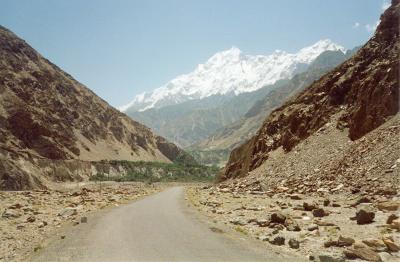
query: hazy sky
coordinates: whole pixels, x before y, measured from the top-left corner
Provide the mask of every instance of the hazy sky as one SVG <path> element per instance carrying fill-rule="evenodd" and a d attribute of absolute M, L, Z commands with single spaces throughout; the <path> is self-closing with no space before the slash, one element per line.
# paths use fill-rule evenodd
<path fill-rule="evenodd" d="M 8 28 L 24 39 L 43 55 L 76 78 L 114 106 L 120 106 L 130 101 L 136 94 L 156 88 L 180 74 L 192 71 L 197 64 L 205 62 L 214 53 L 236 46 L 246 54 L 268 54 L 277 49 L 294 52 L 321 39 L 329 38 L 335 42 L 349 48 L 365 43 L 372 35 L 377 21 L 388 1 L 377 0 L 196 0 L 58 0 L 1 0 L 0 17 L 0 24 Z"/>

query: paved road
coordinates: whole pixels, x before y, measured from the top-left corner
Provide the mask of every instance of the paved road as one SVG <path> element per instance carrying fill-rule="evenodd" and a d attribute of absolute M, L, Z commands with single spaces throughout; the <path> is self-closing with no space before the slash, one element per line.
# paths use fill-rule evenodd
<path fill-rule="evenodd" d="M 210 230 L 210 225 L 200 219 L 198 214 L 186 207 L 183 198 L 183 189 L 179 187 L 174 187 L 155 195 L 147 197 L 139 201 L 98 213 L 90 217 L 88 223 L 66 228 L 66 238 L 62 241 L 58 235 L 50 240 L 50 244 L 36 254 L 31 260 L 35 262 L 42 261 L 185 261 L 284 261 L 281 257 L 272 252 L 268 252 L 264 247 L 234 237 L 229 233 L 217 233 Z"/>

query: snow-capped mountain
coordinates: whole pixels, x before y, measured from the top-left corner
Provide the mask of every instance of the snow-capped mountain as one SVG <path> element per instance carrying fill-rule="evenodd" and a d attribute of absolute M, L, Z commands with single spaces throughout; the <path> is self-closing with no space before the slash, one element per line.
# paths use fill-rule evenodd
<path fill-rule="evenodd" d="M 293 54 L 278 50 L 269 55 L 244 55 L 242 51 L 235 47 L 225 51 L 219 52 L 212 56 L 206 63 L 198 65 L 194 71 L 188 74 L 181 75 L 162 86 L 149 93 L 143 93 L 136 96 L 133 101 L 126 105 L 120 107 L 120 111 L 143 111 L 153 108 L 158 108 L 169 105 L 178 104 L 190 100 L 201 99 L 218 94 L 222 95 L 230 93 L 237 95 L 242 93 L 255 91 L 266 85 L 274 84 L 277 80 L 290 78 L 295 74 L 306 70 L 308 65 L 319 55 L 323 52 L 328 50 L 335 51 L 340 50 L 344 52 L 344 47 L 334 43 L 330 39 L 320 41 Z"/>

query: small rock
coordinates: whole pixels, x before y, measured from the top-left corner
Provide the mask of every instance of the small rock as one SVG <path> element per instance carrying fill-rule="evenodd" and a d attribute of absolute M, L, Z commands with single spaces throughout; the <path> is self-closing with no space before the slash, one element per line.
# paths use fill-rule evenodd
<path fill-rule="evenodd" d="M 284 224 L 286 219 L 286 216 L 281 213 L 274 213 L 271 215 L 271 219 L 270 219 L 272 223 L 275 223 Z"/>
<path fill-rule="evenodd" d="M 328 207 L 330 203 L 330 200 L 328 199 L 324 199 L 323 204 L 326 208 L 327 205 Z"/>
<path fill-rule="evenodd" d="M 78 214 L 77 213 L 77 209 L 75 208 L 67 208 L 63 210 L 58 214 L 58 215 L 65 218 L 70 216 Z"/>
<path fill-rule="evenodd" d="M 322 254 L 318 256 L 320 262 L 345 262 L 345 259 L 342 257 L 337 256 L 332 254 Z"/>
<path fill-rule="evenodd" d="M 337 225 L 331 222 L 325 221 L 316 220 L 318 221 L 315 221 L 315 225 L 316 224 L 319 226 L 335 226 Z"/>
<path fill-rule="evenodd" d="M 326 213 L 325 210 L 321 208 L 317 208 L 317 209 L 312 210 L 312 213 L 314 217 L 323 217 L 328 215 L 327 211 Z"/>
<path fill-rule="evenodd" d="M 337 241 L 333 240 L 329 240 L 324 242 L 324 247 L 327 248 L 334 246 L 337 246 Z"/>
<path fill-rule="evenodd" d="M 399 261 L 399 257 L 396 257 L 389 253 L 385 252 L 380 252 L 379 255 L 382 261 L 383 262 L 397 262 Z"/>
<path fill-rule="evenodd" d="M 290 199 L 295 200 L 300 200 L 303 199 L 299 196 L 301 195 L 296 194 L 291 194 L 290 197 Z"/>
<path fill-rule="evenodd" d="M 280 246 L 285 244 L 285 238 L 281 236 L 278 236 L 276 237 L 271 241 L 268 242 L 272 244 L 274 245 L 278 245 Z"/>
<path fill-rule="evenodd" d="M 23 205 L 19 203 L 16 203 L 10 206 L 9 205 L 9 209 L 20 209 Z"/>
<path fill-rule="evenodd" d="M 72 225 L 75 226 L 79 225 L 79 222 L 77 221 L 73 221 Z"/>
<path fill-rule="evenodd" d="M 387 202 L 382 202 L 377 204 L 377 208 L 382 211 L 394 211 L 398 210 L 400 205 L 400 201 L 385 201 Z"/>
<path fill-rule="evenodd" d="M 49 224 L 45 221 L 41 221 L 43 222 L 39 223 L 38 228 L 42 228 L 48 225 Z"/>
<path fill-rule="evenodd" d="M 295 249 L 299 249 L 300 245 L 299 241 L 298 241 L 294 239 L 290 239 L 288 243 L 290 248 Z"/>
<path fill-rule="evenodd" d="M 313 231 L 318 229 L 319 228 L 318 225 L 314 224 L 312 224 L 306 229 L 309 231 Z"/>
<path fill-rule="evenodd" d="M 270 221 L 268 220 L 256 220 L 255 223 L 260 227 L 267 227 L 269 225 Z"/>
<path fill-rule="evenodd" d="M 370 203 L 372 202 L 371 199 L 365 196 L 360 197 L 354 204 L 350 205 L 354 207 L 357 206 L 362 203 Z"/>
<path fill-rule="evenodd" d="M 386 246 L 382 240 L 378 239 L 374 239 L 370 238 L 372 239 L 366 239 L 362 241 L 365 244 L 369 247 L 373 249 L 375 251 L 379 252 L 384 251 L 386 250 Z"/>
<path fill-rule="evenodd" d="M 29 216 L 26 221 L 30 223 L 37 221 L 35 220 L 37 219 L 33 216 Z"/>
<path fill-rule="evenodd" d="M 344 184 L 339 184 L 339 185 L 331 190 L 333 192 L 337 191 L 343 188 L 344 186 Z"/>
<path fill-rule="evenodd" d="M 353 238 L 347 237 L 339 236 L 337 243 L 337 246 L 341 247 L 350 246 L 355 243 L 355 240 Z"/>
<path fill-rule="evenodd" d="M 398 231 L 400 231 L 400 218 L 398 219 L 396 219 L 391 222 L 391 228 L 396 229 Z"/>
<path fill-rule="evenodd" d="M 85 217 L 81 217 L 81 221 L 79 222 L 83 223 L 87 223 L 88 219 L 88 218 L 84 216 Z"/>
<path fill-rule="evenodd" d="M 301 231 L 301 229 L 297 222 L 290 218 L 288 218 L 286 219 L 284 224 L 287 230 L 290 231 L 297 231 L 295 232 Z"/>
<path fill-rule="evenodd" d="M 230 222 L 231 223 L 235 225 L 238 225 L 243 226 L 247 224 L 245 221 L 237 218 L 235 219 L 231 219 Z"/>
<path fill-rule="evenodd" d="M 317 203 L 312 203 L 304 202 L 303 205 L 304 210 L 307 211 L 311 211 L 319 207 Z"/>
<path fill-rule="evenodd" d="M 359 223 L 360 225 L 372 223 L 375 217 L 375 213 L 372 211 L 365 209 L 359 209 L 357 212 L 355 217 L 351 218 L 352 220 L 356 220 L 358 225 Z"/>
<path fill-rule="evenodd" d="M 65 235 L 60 235 L 62 236 L 59 238 L 64 239 L 67 237 Z"/>
<path fill-rule="evenodd" d="M 333 246 L 340 247 L 351 246 L 354 242 L 355 244 L 355 240 L 351 238 L 347 237 L 339 236 L 338 240 L 329 240 L 325 242 L 324 243 L 324 247 L 328 248 Z"/>
<path fill-rule="evenodd" d="M 259 240 L 264 241 L 268 241 L 269 239 L 270 238 L 266 235 L 262 235 L 258 237 Z"/>
<path fill-rule="evenodd" d="M 400 246 L 395 243 L 394 243 L 393 239 L 388 238 L 384 238 L 382 239 L 384 243 L 387 247 L 389 251 L 396 252 L 400 251 Z"/>
<path fill-rule="evenodd" d="M 386 222 L 388 224 L 392 224 L 393 221 L 399 218 L 396 214 L 390 214 L 387 219 Z"/>
<path fill-rule="evenodd" d="M 358 248 L 364 248 L 369 247 L 365 244 L 360 242 L 356 242 L 353 244 L 353 248 L 357 249 Z"/>
<path fill-rule="evenodd" d="M 363 259 L 369 261 L 379 262 L 381 261 L 380 257 L 378 253 L 369 248 L 362 248 L 354 249 L 350 248 L 346 250 L 344 250 L 345 257 L 351 259 L 356 259 L 358 258 Z"/>
<path fill-rule="evenodd" d="M 2 213 L 2 218 L 17 218 L 21 216 L 22 215 L 18 212 L 14 210 L 13 210 L 8 209 L 6 210 Z"/>

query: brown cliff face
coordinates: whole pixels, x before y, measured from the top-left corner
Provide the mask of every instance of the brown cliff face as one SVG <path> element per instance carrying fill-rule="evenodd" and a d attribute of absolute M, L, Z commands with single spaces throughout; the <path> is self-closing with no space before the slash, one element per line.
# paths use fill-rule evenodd
<path fill-rule="evenodd" d="M 341 115 L 336 122 L 337 129 L 348 129 L 350 140 L 359 139 L 385 122 L 399 111 L 399 54 L 400 50 L 399 27 L 400 0 L 393 0 L 392 5 L 381 17 L 381 21 L 374 36 L 349 60 L 329 73 L 325 75 L 319 80 L 275 110 L 267 117 L 258 133 L 246 143 L 233 151 L 223 174 L 221 180 L 245 175 L 250 171 L 260 166 L 269 156 L 270 152 L 281 147 L 287 152 L 291 150 L 299 143 L 312 135 L 319 129 L 332 119 L 334 115 Z"/>
<path fill-rule="evenodd" d="M 25 167 L 18 165 L 18 159 L 24 159 L 34 163 L 34 159 L 99 161 L 104 159 L 113 160 L 152 161 L 171 162 L 185 153 L 178 147 L 162 138 L 155 135 L 146 127 L 134 121 L 110 106 L 91 91 L 43 57 L 21 39 L 8 30 L 0 26 L 0 188 L 11 188 L 18 189 L 23 182 L 17 182 L 15 187 L 11 186 L 13 180 L 23 180 L 33 174 Z M 3 177 L 8 177 L 7 184 L 2 186 Z"/>

